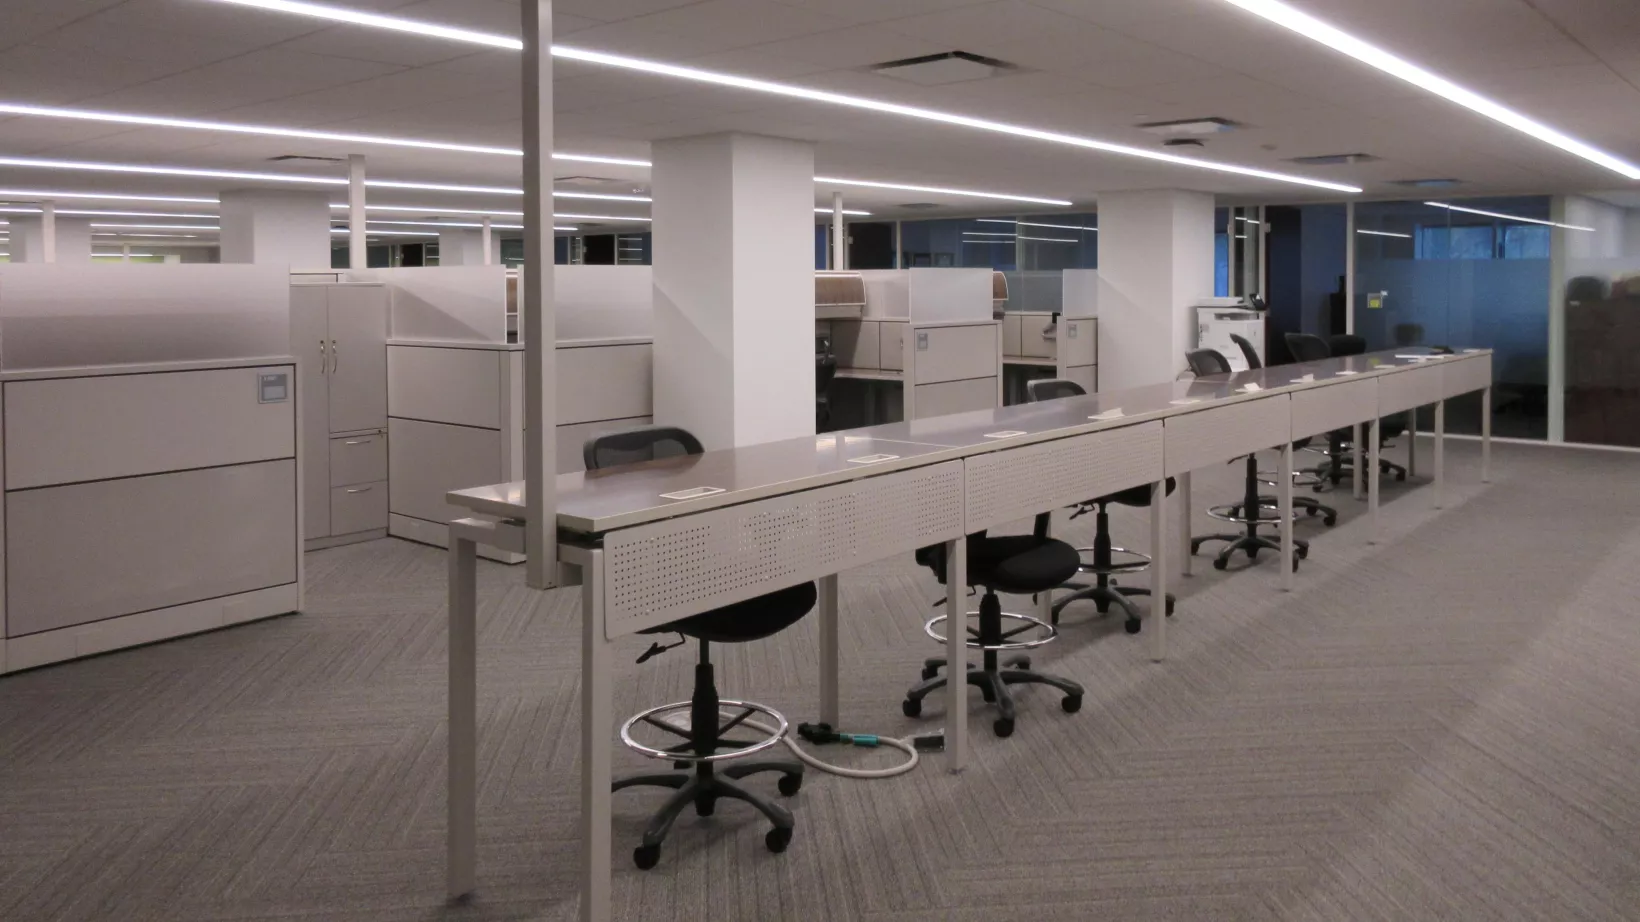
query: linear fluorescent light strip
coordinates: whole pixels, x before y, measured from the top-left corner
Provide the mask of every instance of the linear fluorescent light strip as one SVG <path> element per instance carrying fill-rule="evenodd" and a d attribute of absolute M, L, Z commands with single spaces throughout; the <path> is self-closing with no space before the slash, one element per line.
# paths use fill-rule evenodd
<path fill-rule="evenodd" d="M 89 225 L 93 228 L 118 229 L 167 230 L 190 231 L 219 231 L 220 227 L 216 225 L 184 225 L 133 223 L 100 223 L 94 222 Z"/>
<path fill-rule="evenodd" d="M 1059 243 L 1080 243 L 1080 239 L 1068 238 L 1044 238 L 1024 236 L 1020 236 L 1016 239 L 1025 241 Z"/>
<path fill-rule="evenodd" d="M 1421 67 L 1277 0 L 1224 0 L 1229 3 L 1404 81 L 1530 136 L 1632 179 L 1640 179 L 1640 167 L 1577 140 Z"/>
<path fill-rule="evenodd" d="M 842 214 L 846 216 L 870 216 L 871 212 L 867 211 L 843 209 Z M 813 210 L 819 214 L 835 214 L 834 208 L 827 208 L 817 207 Z"/>
<path fill-rule="evenodd" d="M 832 177 L 816 176 L 815 183 L 822 185 L 835 185 L 920 192 L 956 196 L 986 198 L 1058 206 L 1070 206 L 1072 202 L 1065 200 L 1033 197 L 1000 193 L 884 182 Z"/>
<path fill-rule="evenodd" d="M 194 234 L 170 234 L 136 233 L 94 232 L 91 236 L 113 237 L 155 238 L 172 239 L 194 239 L 200 235 Z"/>
<path fill-rule="evenodd" d="M 1385 237 L 1410 239 L 1412 235 L 1408 234 L 1380 231 L 1365 229 L 1358 229 L 1355 231 L 1359 234 Z"/>
<path fill-rule="evenodd" d="M 1353 193 L 1363 191 L 1358 187 L 1209 160 L 1190 158 L 1088 138 L 868 98 L 828 92 L 820 90 L 554 44 L 550 50 L 555 57 L 787 97 L 929 121 L 1208 170 Z M 312 16 L 323 19 L 520 51 L 524 45 L 518 38 L 447 27 L 425 22 L 326 5 L 288 0 L 215 0 L 265 10 Z"/>
<path fill-rule="evenodd" d="M 1429 201 L 1422 203 L 1428 206 L 1459 212 L 1502 219 L 1572 230 L 1588 232 L 1594 232 L 1595 228 L 1584 226 L 1566 224 L 1550 221 L 1459 206 L 1446 203 Z"/>
<path fill-rule="evenodd" d="M 1081 226 L 1052 224 L 1022 221 L 1018 221 L 1011 219 L 987 219 L 979 218 L 974 220 L 979 223 L 995 223 L 1031 227 L 1090 232 L 1097 233 L 1099 228 Z"/>
<path fill-rule="evenodd" d="M 218 204 L 218 199 L 211 198 L 140 195 L 136 194 L 90 193 L 32 190 L 0 189 L 0 198 L 31 199 L 35 198 L 47 200 L 64 199 L 83 199 L 113 201 L 121 200 L 167 202 L 195 204 Z"/>

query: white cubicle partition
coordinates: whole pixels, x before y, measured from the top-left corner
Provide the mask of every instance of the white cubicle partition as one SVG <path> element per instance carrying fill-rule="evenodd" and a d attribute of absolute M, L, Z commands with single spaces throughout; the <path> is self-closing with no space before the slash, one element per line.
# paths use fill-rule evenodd
<path fill-rule="evenodd" d="M 556 337 L 560 342 L 616 338 L 651 338 L 653 327 L 653 277 L 651 266 L 607 266 L 562 265 L 554 267 L 554 276 Z"/>
<path fill-rule="evenodd" d="M 389 288 L 391 304 L 389 335 L 393 338 L 429 342 L 505 344 L 508 340 L 508 268 L 500 265 L 374 269 L 348 272 L 349 281 L 380 282 Z"/>

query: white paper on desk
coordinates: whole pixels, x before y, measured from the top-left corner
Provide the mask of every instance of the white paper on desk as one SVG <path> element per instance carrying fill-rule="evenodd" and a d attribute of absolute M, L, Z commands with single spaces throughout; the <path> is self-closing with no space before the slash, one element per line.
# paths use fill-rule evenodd
<path fill-rule="evenodd" d="M 1118 419 L 1124 417 L 1124 412 L 1120 407 L 1087 417 L 1091 420 L 1102 421 Z"/>
<path fill-rule="evenodd" d="M 1334 373 L 1335 376 L 1348 376 L 1357 374 L 1360 372 L 1353 370 L 1341 370 Z"/>
<path fill-rule="evenodd" d="M 1249 382 L 1241 388 L 1242 391 L 1248 393 L 1254 393 L 1262 390 L 1261 386 L 1255 383 Z"/>
<path fill-rule="evenodd" d="M 861 464 L 870 464 L 883 462 L 900 458 L 901 456 L 894 454 L 874 454 L 850 459 L 848 459 L 848 463 Z"/>
<path fill-rule="evenodd" d="M 1313 383 L 1315 379 L 1313 373 L 1311 374 L 1306 374 L 1296 379 L 1295 383 Z"/>
<path fill-rule="evenodd" d="M 1201 402 L 1199 398 L 1181 398 L 1170 401 L 1170 405 L 1182 406 L 1194 404 Z"/>
<path fill-rule="evenodd" d="M 676 491 L 671 493 L 659 494 L 663 498 L 677 500 L 684 500 L 698 498 L 719 493 L 725 492 L 725 488 L 706 486 Z"/>
<path fill-rule="evenodd" d="M 1028 434 L 1025 430 L 1005 430 L 997 432 L 984 434 L 983 438 L 996 439 L 1010 438 Z"/>

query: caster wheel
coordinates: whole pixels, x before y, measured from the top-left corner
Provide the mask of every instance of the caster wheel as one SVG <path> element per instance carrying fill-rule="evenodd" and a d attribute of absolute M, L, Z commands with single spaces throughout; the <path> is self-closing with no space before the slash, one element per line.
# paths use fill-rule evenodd
<path fill-rule="evenodd" d="M 1311 517 L 1313 517 L 1319 514 L 1319 510 L 1312 506 L 1308 506 L 1310 507 L 1306 507 L 1306 514 Z"/>
<path fill-rule="evenodd" d="M 902 711 L 905 716 L 913 718 L 920 716 L 922 708 L 920 699 L 915 699 L 907 698 L 902 703 Z"/>
<path fill-rule="evenodd" d="M 1067 713 L 1076 713 L 1080 710 L 1082 703 L 1082 695 L 1071 695 L 1063 698 L 1061 702 L 1062 710 Z"/>
<path fill-rule="evenodd" d="M 1175 611 L 1176 603 L 1174 599 L 1168 598 L 1165 604 L 1165 613 L 1167 617 L 1172 617 Z"/>
<path fill-rule="evenodd" d="M 1307 559 L 1308 555 L 1308 546 L 1299 546 L 1297 549 L 1297 554 L 1300 559 Z"/>
<path fill-rule="evenodd" d="M 994 704 L 996 699 L 995 694 L 988 685 L 981 684 L 979 687 L 981 691 L 983 700 L 989 704 Z"/>
<path fill-rule="evenodd" d="M 795 796 L 800 791 L 804 777 L 800 774 L 785 774 L 779 779 L 777 787 L 780 794 L 787 797 Z"/>
<path fill-rule="evenodd" d="M 1141 631 L 1142 623 L 1140 619 L 1136 618 L 1129 618 L 1124 623 L 1124 629 L 1127 634 L 1137 634 Z"/>
<path fill-rule="evenodd" d="M 999 738 L 1005 738 L 1011 736 L 1014 731 L 1014 720 L 1007 718 L 999 718 L 993 722 L 993 728 L 995 735 Z"/>
<path fill-rule="evenodd" d="M 673 766 L 674 770 L 683 771 L 689 770 L 692 766 L 692 763 L 684 761 L 674 761 Z"/>
<path fill-rule="evenodd" d="M 922 669 L 921 676 L 922 680 L 928 680 L 936 677 L 939 671 L 938 667 L 926 666 Z"/>
<path fill-rule="evenodd" d="M 775 828 L 765 835 L 765 844 L 769 851 L 777 854 L 784 852 L 792 839 L 793 831 L 789 828 Z"/>
<path fill-rule="evenodd" d="M 695 809 L 698 816 L 705 817 L 712 816 L 715 811 L 715 804 L 716 798 L 712 797 L 703 797 L 695 800 Z"/>
<path fill-rule="evenodd" d="M 1336 515 L 1327 515 L 1323 520 L 1324 525 L 1330 527 L 1336 525 L 1337 519 Z"/>
<path fill-rule="evenodd" d="M 1402 473 L 1397 473 L 1395 480 L 1403 482 L 1406 480 L 1406 475 L 1403 471 Z"/>
<path fill-rule="evenodd" d="M 1259 550 L 1257 547 L 1250 547 L 1245 550 L 1246 555 L 1250 561 L 1256 561 L 1258 556 Z"/>
<path fill-rule="evenodd" d="M 1213 565 L 1215 569 L 1222 571 L 1227 570 L 1228 561 L 1222 557 L 1214 559 Z"/>
<path fill-rule="evenodd" d="M 1024 670 L 1029 670 L 1031 667 L 1031 660 L 1027 657 L 1022 656 L 1011 660 L 1008 664 L 1009 668 Z"/>
<path fill-rule="evenodd" d="M 634 863 L 639 870 L 648 870 L 654 868 L 658 863 L 660 856 L 660 846 L 641 846 L 635 849 L 633 853 Z"/>

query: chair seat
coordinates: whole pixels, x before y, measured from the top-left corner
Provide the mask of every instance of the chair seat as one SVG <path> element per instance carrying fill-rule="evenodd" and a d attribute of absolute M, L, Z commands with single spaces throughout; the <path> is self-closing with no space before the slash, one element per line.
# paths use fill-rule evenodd
<path fill-rule="evenodd" d="M 1031 535 L 1012 535 L 969 539 L 968 545 L 968 583 L 976 585 L 984 585 L 1007 593 L 1033 593 L 1057 587 L 1075 576 L 1081 564 L 1080 556 L 1074 547 L 1062 541 L 1038 538 Z"/>
<path fill-rule="evenodd" d="M 1147 485 L 1141 485 L 1101 497 L 1097 502 L 1114 503 L 1134 507 L 1148 507 L 1151 503 L 1151 487 Z M 1165 488 L 1167 494 L 1171 495 L 1176 487 L 1176 478 L 1168 477 Z"/>
<path fill-rule="evenodd" d="M 754 641 L 773 635 L 802 619 L 816 605 L 817 591 L 814 583 L 808 582 L 646 630 L 640 633 L 675 633 L 712 643 L 737 643 Z"/>

